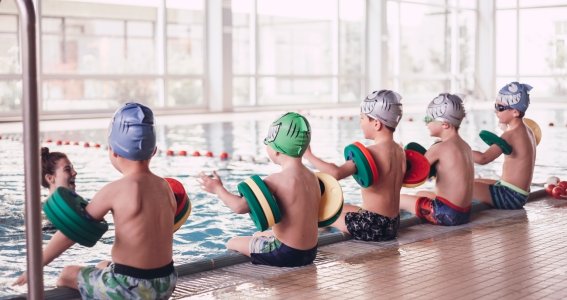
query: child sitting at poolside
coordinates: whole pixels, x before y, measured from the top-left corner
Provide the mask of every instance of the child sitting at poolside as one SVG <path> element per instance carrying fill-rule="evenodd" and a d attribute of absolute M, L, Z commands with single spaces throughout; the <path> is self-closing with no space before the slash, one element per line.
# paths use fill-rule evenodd
<path fill-rule="evenodd" d="M 349 204 L 345 204 L 340 217 L 332 225 L 344 232 L 349 233 L 356 239 L 368 241 L 384 241 L 396 238 L 400 222 L 399 209 L 400 190 L 406 169 L 406 161 L 404 151 L 393 139 L 393 134 L 402 116 L 401 96 L 397 93 L 389 90 L 380 90 L 368 95 L 361 105 L 360 124 L 364 137 L 373 140 L 374 144 L 366 147 L 376 162 L 379 176 L 375 182 L 367 188 L 362 189 L 362 207 Z M 317 157 L 308 149 L 304 155 L 313 165 L 321 171 L 330 174 L 338 180 L 357 173 L 357 167 L 353 161 L 349 160 L 340 166 L 326 162 Z"/>
<path fill-rule="evenodd" d="M 405 210 L 433 224 L 450 226 L 468 223 L 470 215 L 474 174 L 474 165 L 470 147 L 459 135 L 459 127 L 465 115 L 462 100 L 456 95 L 445 93 L 438 96 L 429 103 L 425 120 L 431 136 L 441 138 L 426 151 L 425 155 L 435 172 L 435 192 L 420 191 L 415 195 L 401 195 L 400 207 Z"/>
<path fill-rule="evenodd" d="M 57 187 L 64 187 L 75 192 L 75 178 L 77 174 L 66 154 L 59 152 L 50 152 L 48 147 L 41 147 L 41 165 L 42 169 L 41 184 L 44 187 L 49 189 L 49 193 L 52 194 Z M 42 230 L 52 230 L 56 228 L 48 221 L 44 221 L 42 225 Z"/>
<path fill-rule="evenodd" d="M 530 103 L 528 92 L 533 88 L 529 85 L 513 82 L 506 85 L 500 90 L 495 102 L 496 115 L 500 123 L 505 124 L 507 128 L 500 138 L 511 148 L 511 152 L 505 156 L 500 180 L 477 179 L 474 183 L 473 198 L 491 205 L 499 209 L 521 209 L 527 202 L 535 164 L 536 154 L 536 142 L 534 134 L 523 122 L 523 118 Z M 495 143 L 488 148 L 485 152 L 473 151 L 474 162 L 483 165 L 493 161 L 503 153 L 503 149 Z"/>
<path fill-rule="evenodd" d="M 87 214 L 94 220 L 102 220 L 110 210 L 113 215 L 115 230 L 115 238 L 112 250 L 112 262 L 102 262 L 95 266 L 65 266 L 57 281 L 56 285 L 78 289 L 82 298 L 95 299 L 117 298 L 124 299 L 166 299 L 173 293 L 177 278 L 172 259 L 173 225 L 176 203 L 169 185 L 164 179 L 153 174 L 149 168 L 150 161 L 156 150 L 156 138 L 152 111 L 146 106 L 135 103 L 128 103 L 116 111 L 109 127 L 109 157 L 112 164 L 124 176 L 106 185 L 97 193 L 86 207 Z M 45 266 L 75 243 L 59 231 L 54 234 L 43 252 L 43 263 Z M 27 282 L 25 273 L 14 283 L 20 285 Z"/>
<path fill-rule="evenodd" d="M 227 244 L 227 248 L 249 256 L 253 264 L 263 264 L 282 267 L 291 267 L 311 264 L 316 257 L 318 238 L 318 215 L 321 193 L 318 180 L 314 173 L 304 166 L 302 162 L 302 157 L 309 144 L 311 136 L 310 126 L 306 118 L 296 113 L 290 112 L 285 114 L 272 123 L 268 135 L 264 140 L 268 156 L 273 162 L 281 166 L 281 172 L 272 174 L 264 178 L 264 182 L 273 194 L 281 211 L 281 221 L 272 227 L 272 231 L 264 232 L 258 232 L 252 236 L 241 236 L 231 238 Z M 249 213 L 250 208 L 244 198 L 233 194 L 226 190 L 217 174 L 214 171 L 212 177 L 200 173 L 200 182 L 204 190 L 217 195 L 230 209 L 239 214 Z"/>

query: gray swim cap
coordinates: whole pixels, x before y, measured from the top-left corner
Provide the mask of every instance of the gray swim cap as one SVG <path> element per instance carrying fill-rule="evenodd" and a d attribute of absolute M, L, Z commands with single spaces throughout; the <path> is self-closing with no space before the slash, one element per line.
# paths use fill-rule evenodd
<path fill-rule="evenodd" d="M 378 91 L 375 91 L 368 95 L 361 104 L 361 112 L 373 119 L 378 120 L 385 125 L 392 128 L 396 128 L 402 116 L 402 105 L 400 101 L 402 98 L 400 94 L 390 90 L 382 90 Z"/>
<path fill-rule="evenodd" d="M 427 118 L 431 120 L 435 120 L 448 123 L 456 127 L 459 127 L 462 121 L 465 116 L 465 112 L 464 108 L 463 103 L 460 97 L 456 95 L 447 93 L 442 93 L 433 99 L 429 104 L 427 110 Z"/>
<path fill-rule="evenodd" d="M 530 103 L 529 95 L 528 92 L 533 88 L 527 84 L 522 84 L 518 82 L 512 82 L 501 88 L 497 96 L 496 100 L 517 110 L 523 113 L 525 113 Z"/>
<path fill-rule="evenodd" d="M 152 156 L 156 147 L 156 136 L 154 126 L 154 122 L 153 113 L 150 108 L 138 103 L 127 103 L 116 111 L 110 124 L 108 141 L 112 151 L 120 156 L 130 160 L 138 161 L 150 159 Z"/>

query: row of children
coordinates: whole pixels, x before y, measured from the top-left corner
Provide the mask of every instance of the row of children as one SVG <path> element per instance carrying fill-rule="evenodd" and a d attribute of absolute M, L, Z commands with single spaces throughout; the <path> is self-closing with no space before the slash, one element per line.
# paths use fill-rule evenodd
<path fill-rule="evenodd" d="M 379 178 L 362 190 L 362 206 L 345 204 L 340 216 L 332 225 L 356 239 L 367 241 L 384 241 L 396 238 L 400 222 L 400 207 L 434 224 L 445 225 L 459 225 L 469 221 L 472 198 L 477 199 L 501 209 L 519 209 L 526 203 L 535 161 L 535 142 L 533 134 L 521 121 L 528 107 L 530 86 L 513 81 L 501 89 L 495 103 L 496 117 L 508 127 L 501 137 L 507 147 L 500 181 L 474 179 L 474 163 L 485 164 L 494 160 L 504 152 L 498 142 L 483 152 L 473 151 L 459 135 L 459 127 L 465 115 L 463 103 L 457 95 L 441 94 L 429 104 L 425 121 L 432 136 L 440 139 L 424 153 L 435 172 L 436 183 L 434 192 L 420 192 L 416 195 L 399 195 L 407 168 L 404 150 L 392 137 L 402 115 L 401 95 L 385 89 L 371 94 L 361 103 L 360 126 L 365 138 L 375 142 L 366 149 L 375 162 Z M 122 178 L 103 187 L 85 208 L 87 215 L 94 220 L 100 220 L 110 211 L 114 214 L 115 236 L 111 262 L 101 262 L 96 267 L 66 266 L 58 277 L 57 285 L 78 289 L 83 298 L 137 298 L 160 299 L 170 297 L 175 287 L 177 277 L 172 260 L 172 240 L 175 199 L 167 182 L 150 171 L 149 162 L 156 149 L 152 111 L 141 104 L 129 103 L 116 112 L 111 123 L 109 135 L 109 155 L 112 165 L 123 174 Z M 317 253 L 319 208 L 322 193 L 317 176 L 302 163 L 304 157 L 318 169 L 340 180 L 357 172 L 357 165 L 350 159 L 340 166 L 320 160 L 310 149 L 311 129 L 307 119 L 296 113 L 288 113 L 273 122 L 264 143 L 269 158 L 281 167 L 281 171 L 267 176 L 263 181 L 276 199 L 281 213 L 281 220 L 267 232 L 259 232 L 249 237 L 234 237 L 228 241 L 227 247 L 251 257 L 253 263 L 281 266 L 299 266 L 312 263 Z M 204 190 L 215 194 L 236 213 L 247 213 L 251 209 L 245 199 L 228 191 L 217 174 L 200 173 L 199 181 Z M 57 231 L 43 251 L 43 263 L 47 265 L 75 242 Z M 73 189 L 76 174 L 66 157 L 59 167 L 64 167 L 60 183 Z M 47 187 L 56 184 L 57 171 L 51 168 L 44 175 Z M 27 280 L 25 272 L 14 284 L 24 284 Z"/>

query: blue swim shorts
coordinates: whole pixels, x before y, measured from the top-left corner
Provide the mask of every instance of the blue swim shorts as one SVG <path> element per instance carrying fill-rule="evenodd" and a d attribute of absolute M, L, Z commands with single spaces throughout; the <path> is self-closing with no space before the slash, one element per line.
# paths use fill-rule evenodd
<path fill-rule="evenodd" d="M 507 182 L 500 180 L 494 184 L 489 186 L 489 190 L 491 195 L 493 206 L 498 209 L 522 209 L 527 202 L 529 193 Z"/>
<path fill-rule="evenodd" d="M 169 299 L 175 288 L 177 280 L 177 274 L 172 263 L 156 269 L 140 269 L 124 265 L 114 263 L 110 263 L 106 268 L 101 269 L 91 266 L 82 268 L 79 273 L 78 280 L 78 287 L 82 299 L 164 299 Z"/>
<path fill-rule="evenodd" d="M 345 214 L 345 222 L 347 229 L 354 239 L 366 241 L 377 241 L 375 242 L 392 240 L 396 238 L 400 223 L 400 219 L 399 215 L 394 218 L 387 217 L 373 212 L 361 209 L 357 212 L 349 212 Z"/>
<path fill-rule="evenodd" d="M 317 246 L 308 250 L 299 250 L 286 245 L 273 236 L 257 236 L 252 238 L 249 244 L 251 256 L 251 262 L 254 264 L 258 264 L 282 267 L 296 267 L 311 264 L 315 259 L 317 252 Z"/>
<path fill-rule="evenodd" d="M 466 208 L 462 208 L 441 197 L 437 196 L 434 200 L 427 197 L 420 197 L 416 202 L 415 211 L 416 209 L 416 216 L 429 222 L 436 225 L 452 226 L 461 225 L 469 222 L 470 218 L 471 206 Z"/>

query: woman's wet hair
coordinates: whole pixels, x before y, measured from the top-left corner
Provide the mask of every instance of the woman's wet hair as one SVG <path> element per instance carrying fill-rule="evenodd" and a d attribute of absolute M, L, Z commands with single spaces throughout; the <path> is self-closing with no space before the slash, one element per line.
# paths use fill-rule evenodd
<path fill-rule="evenodd" d="M 60 159 L 67 158 L 66 154 L 59 152 L 50 152 L 48 147 L 41 147 L 41 162 L 42 168 L 41 185 L 46 188 L 49 188 L 49 184 L 44 176 L 47 174 L 54 175 L 57 163 Z"/>

